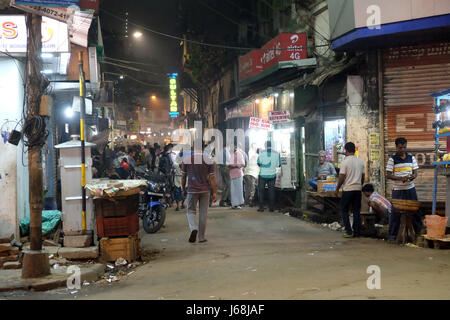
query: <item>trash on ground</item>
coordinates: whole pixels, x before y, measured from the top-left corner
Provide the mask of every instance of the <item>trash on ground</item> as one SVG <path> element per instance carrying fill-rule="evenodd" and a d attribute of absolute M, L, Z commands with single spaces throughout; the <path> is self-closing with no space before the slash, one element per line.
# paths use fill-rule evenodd
<path fill-rule="evenodd" d="M 122 258 L 118 258 L 115 263 L 115 266 L 123 266 L 127 264 L 127 262 L 124 258 L 120 257 Z"/>

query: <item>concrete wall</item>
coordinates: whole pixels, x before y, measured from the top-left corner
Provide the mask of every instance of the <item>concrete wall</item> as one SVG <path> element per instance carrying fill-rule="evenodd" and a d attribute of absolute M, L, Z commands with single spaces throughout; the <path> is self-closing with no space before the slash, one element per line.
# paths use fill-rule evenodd
<path fill-rule="evenodd" d="M 1 129 L 0 152 L 1 156 L 0 167 L 0 238 L 12 235 L 19 236 L 18 223 L 22 218 L 29 214 L 28 189 L 28 179 L 27 158 L 25 154 L 23 157 L 24 167 L 22 164 L 22 145 L 15 146 L 7 142 L 8 135 L 16 126 L 17 122 L 21 120 L 23 104 L 23 67 L 21 63 L 10 58 L 5 58 L 1 57 L 0 60 L 0 123 Z M 20 124 L 16 127 L 20 131 Z"/>
<path fill-rule="evenodd" d="M 379 12 L 380 24 L 385 24 L 411 20 L 434 16 L 442 15 L 450 13 L 450 1 L 446 0 L 353 0 L 328 0 L 328 5 L 330 12 L 330 26 L 332 39 L 335 39 L 356 28 L 364 28 L 368 26 L 368 19 L 373 24 L 373 16 Z M 375 9 L 370 6 L 378 6 Z"/>
<path fill-rule="evenodd" d="M 379 7 L 380 13 L 381 24 L 385 24 L 411 20 L 434 16 L 446 14 L 450 14 L 450 1 L 446 0 L 394 0 L 396 1 L 388 0 L 354 0 L 355 20 L 355 24 L 356 28 L 367 27 L 367 20 L 371 14 L 367 13 L 369 7 L 375 5 Z"/>
<path fill-rule="evenodd" d="M 364 79 L 360 76 L 347 76 L 347 93 L 346 116 L 346 142 L 354 142 L 358 150 L 358 157 L 365 163 L 366 169 L 366 182 L 374 184 L 375 189 L 379 191 L 382 190 L 380 171 L 380 160 L 372 158 L 373 154 L 372 150 L 379 150 L 380 157 L 384 156 L 380 145 L 381 141 L 377 144 L 370 144 L 370 137 L 371 134 L 380 136 L 379 119 L 377 110 L 370 110 L 365 100 L 366 92 L 364 92 Z"/>

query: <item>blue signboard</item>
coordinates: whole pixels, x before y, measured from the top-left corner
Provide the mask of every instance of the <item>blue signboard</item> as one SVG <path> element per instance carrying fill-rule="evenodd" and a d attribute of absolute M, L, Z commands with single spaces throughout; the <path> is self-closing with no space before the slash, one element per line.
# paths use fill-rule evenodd
<path fill-rule="evenodd" d="M 15 0 L 14 3 L 18 5 L 36 5 L 50 7 L 70 7 L 68 6 L 74 5 L 78 6 L 79 4 L 79 0 Z"/>

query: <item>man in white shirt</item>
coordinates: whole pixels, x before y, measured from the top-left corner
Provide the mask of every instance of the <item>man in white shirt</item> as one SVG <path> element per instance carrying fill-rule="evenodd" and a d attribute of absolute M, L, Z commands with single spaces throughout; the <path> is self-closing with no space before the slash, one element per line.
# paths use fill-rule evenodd
<path fill-rule="evenodd" d="M 362 188 L 365 178 L 365 166 L 363 162 L 355 156 L 356 148 L 353 142 L 348 142 L 345 146 L 346 157 L 341 164 L 338 183 L 335 191 L 335 195 L 338 196 L 339 188 L 343 187 L 341 202 L 341 209 L 342 217 L 345 228 L 344 237 L 348 238 L 352 237 L 352 226 L 353 228 L 353 237 L 360 237 L 360 227 L 361 225 L 360 216 L 362 193 Z M 352 207 L 353 217 L 353 226 L 350 225 L 349 214 L 350 205 Z"/>
<path fill-rule="evenodd" d="M 244 174 L 245 196 L 245 204 L 251 207 L 253 206 L 254 197 L 259 173 L 260 169 L 257 163 L 258 157 L 258 152 L 256 144 L 252 143 L 248 156 L 249 160 L 247 167 L 245 169 Z"/>

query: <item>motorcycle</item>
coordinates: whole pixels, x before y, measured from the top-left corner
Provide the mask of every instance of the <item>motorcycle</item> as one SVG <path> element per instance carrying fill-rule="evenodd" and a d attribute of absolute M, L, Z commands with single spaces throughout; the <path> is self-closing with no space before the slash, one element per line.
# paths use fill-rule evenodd
<path fill-rule="evenodd" d="M 147 181 L 147 188 L 139 193 L 139 203 L 138 216 L 142 219 L 145 232 L 150 233 L 155 233 L 163 226 L 165 221 L 167 204 L 165 200 L 167 196 L 168 185 L 165 176 L 164 176 L 141 170 L 136 170 L 136 177 Z"/>

